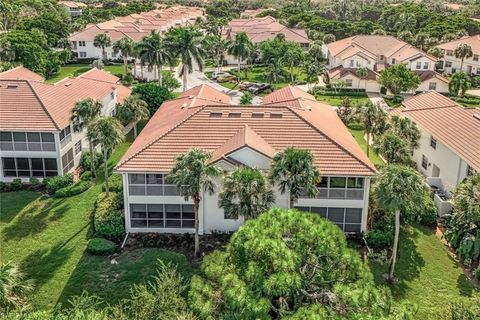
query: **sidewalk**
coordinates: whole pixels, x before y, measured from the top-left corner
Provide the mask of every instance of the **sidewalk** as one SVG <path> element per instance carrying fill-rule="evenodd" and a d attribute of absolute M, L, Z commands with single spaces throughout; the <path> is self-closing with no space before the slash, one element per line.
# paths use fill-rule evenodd
<path fill-rule="evenodd" d="M 378 104 L 385 110 L 391 109 L 390 108 L 383 98 L 379 93 L 367 93 L 367 95 L 370 100 L 373 104 Z"/>

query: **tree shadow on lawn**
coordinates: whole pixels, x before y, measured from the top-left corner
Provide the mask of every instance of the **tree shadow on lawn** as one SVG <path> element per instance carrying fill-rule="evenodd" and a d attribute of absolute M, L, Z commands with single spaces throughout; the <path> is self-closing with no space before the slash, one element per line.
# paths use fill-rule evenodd
<path fill-rule="evenodd" d="M 18 214 L 13 222 L 5 227 L 2 233 L 4 241 L 9 241 L 18 239 L 40 233 L 48 226 L 48 222 L 60 219 L 63 217 L 70 208 L 69 204 L 65 203 L 65 199 L 59 200 L 43 197 L 39 199 L 29 207 L 27 207 Z"/>
<path fill-rule="evenodd" d="M 21 212 L 34 202 L 41 197 L 40 193 L 29 191 L 19 191 L 15 192 L 11 192 L 5 193 L 0 194 L 0 207 L 2 211 L 0 215 L 0 223 L 8 224 Z"/>

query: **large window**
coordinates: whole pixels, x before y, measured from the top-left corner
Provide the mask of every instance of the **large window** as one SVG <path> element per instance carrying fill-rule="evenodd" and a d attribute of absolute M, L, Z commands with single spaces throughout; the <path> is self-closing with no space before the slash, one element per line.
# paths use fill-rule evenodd
<path fill-rule="evenodd" d="M 60 132 L 60 147 L 62 148 L 64 147 L 72 140 L 71 129 L 70 125 L 69 125 Z"/>
<path fill-rule="evenodd" d="M 316 198 L 319 199 L 337 199 L 358 200 L 362 200 L 364 196 L 364 178 L 360 177 L 322 177 L 321 182 L 317 186 L 318 192 Z M 308 197 L 306 194 L 301 197 Z"/>
<path fill-rule="evenodd" d="M 362 212 L 362 208 L 349 208 L 327 207 L 295 207 L 301 211 L 310 212 L 318 214 L 322 217 L 327 219 L 335 223 L 340 228 L 345 232 L 361 232 Z"/>
<path fill-rule="evenodd" d="M 2 162 L 4 174 L 5 177 L 38 177 L 40 178 L 58 175 L 57 162 L 55 158 L 12 158 L 6 157 L 2 158 Z"/>
<path fill-rule="evenodd" d="M 174 228 L 185 229 L 194 228 L 194 207 L 190 204 L 130 204 L 130 220 L 132 228 Z"/>
<path fill-rule="evenodd" d="M 128 174 L 128 183 L 129 195 L 136 195 L 159 196 L 179 196 L 180 194 L 176 186 L 171 184 L 167 184 L 165 180 L 166 176 L 163 174 Z"/>
<path fill-rule="evenodd" d="M 63 172 L 64 174 L 70 171 L 74 166 L 74 157 L 73 148 L 70 148 L 62 157 L 62 162 Z"/>
<path fill-rule="evenodd" d="M 56 151 L 54 136 L 52 133 L 28 132 L 0 132 L 0 150 L 5 151 Z"/>
<path fill-rule="evenodd" d="M 436 149 L 437 144 L 437 140 L 431 136 L 430 139 L 430 146 L 434 149 Z"/>

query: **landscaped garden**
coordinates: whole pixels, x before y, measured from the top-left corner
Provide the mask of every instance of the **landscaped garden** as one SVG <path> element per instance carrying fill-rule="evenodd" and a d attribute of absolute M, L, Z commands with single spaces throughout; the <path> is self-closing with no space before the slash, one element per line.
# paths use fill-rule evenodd
<path fill-rule="evenodd" d="M 92 68 L 91 64 L 82 63 L 82 64 L 76 63 L 78 64 L 68 64 L 60 67 L 60 71 L 51 78 L 46 81 L 49 83 L 54 83 L 59 81 L 67 77 L 72 77 L 77 76 L 84 73 Z M 111 64 L 109 65 L 105 65 L 104 70 L 109 72 L 114 75 L 122 77 L 125 73 L 124 64 Z"/>

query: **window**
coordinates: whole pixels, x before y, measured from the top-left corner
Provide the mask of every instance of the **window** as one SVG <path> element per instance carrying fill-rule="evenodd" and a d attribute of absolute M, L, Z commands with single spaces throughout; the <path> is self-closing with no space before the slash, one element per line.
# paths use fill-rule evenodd
<path fill-rule="evenodd" d="M 451 50 L 447 50 L 446 53 L 447 56 L 453 56 L 453 51 Z"/>
<path fill-rule="evenodd" d="M 69 125 L 60 132 L 60 147 L 62 148 L 66 146 L 72 139 L 71 133 L 71 129 L 70 125 Z"/>
<path fill-rule="evenodd" d="M 392 58 L 392 64 L 395 64 L 396 61 L 395 58 Z"/>
<path fill-rule="evenodd" d="M 194 224 L 195 218 L 193 205 L 189 204 L 130 204 L 130 220 L 132 228 L 178 228 L 185 229 L 194 228 Z"/>
<path fill-rule="evenodd" d="M 75 145 L 75 155 L 79 154 L 82 150 L 82 140 L 80 140 L 76 142 Z"/>
<path fill-rule="evenodd" d="M 297 210 L 318 214 L 322 217 L 327 219 L 333 222 L 341 229 L 345 232 L 352 233 L 357 233 L 361 231 L 362 213 L 363 212 L 362 208 L 351 208 L 329 207 L 296 207 Z"/>
<path fill-rule="evenodd" d="M 345 81 L 346 87 L 352 87 L 353 83 L 353 80 L 351 79 L 346 79 Z"/>
<path fill-rule="evenodd" d="M 0 132 L 0 150 L 11 151 L 55 151 L 55 146 L 54 135 L 51 133 L 27 132 Z"/>
<path fill-rule="evenodd" d="M 87 53 L 85 52 L 79 52 L 79 57 L 82 58 L 86 58 L 87 57 Z"/>
<path fill-rule="evenodd" d="M 317 184 L 317 188 L 318 192 L 316 196 L 317 199 L 335 199 L 358 200 L 362 200 L 364 196 L 364 178 L 360 177 L 322 177 L 321 182 Z M 308 194 L 304 194 L 301 198 L 309 198 Z"/>
<path fill-rule="evenodd" d="M 429 66 L 429 62 L 424 62 L 423 69 L 426 70 L 427 70 Z"/>
<path fill-rule="evenodd" d="M 52 158 L 1 158 L 5 177 L 37 177 L 41 178 L 58 175 L 56 159 Z"/>
<path fill-rule="evenodd" d="M 352 67 L 354 66 L 354 60 L 350 60 L 349 62 L 349 66 Z"/>
<path fill-rule="evenodd" d="M 62 157 L 62 162 L 63 172 L 64 174 L 70 171 L 74 166 L 74 157 L 73 148 L 70 148 Z"/>
<path fill-rule="evenodd" d="M 421 164 L 422 168 L 427 169 L 428 165 L 428 158 L 424 155 L 422 155 L 422 162 Z"/>
<path fill-rule="evenodd" d="M 165 178 L 165 174 L 128 174 L 128 183 L 129 195 L 136 195 L 159 196 L 178 196 L 180 195 L 176 186 L 171 184 L 166 184 Z"/>
<path fill-rule="evenodd" d="M 445 67 L 448 68 L 452 67 L 452 62 L 450 61 L 446 61 L 445 63 Z"/>
<path fill-rule="evenodd" d="M 77 47 L 77 41 L 72 41 L 72 45 L 73 49 L 76 49 Z"/>
<path fill-rule="evenodd" d="M 474 54 L 473 57 L 473 61 L 479 61 L 479 55 Z"/>
<path fill-rule="evenodd" d="M 430 141 L 430 146 L 434 149 L 436 149 L 437 141 L 435 138 L 434 139 L 432 135 Z"/>
<path fill-rule="evenodd" d="M 436 90 L 436 87 L 437 83 L 435 82 L 429 82 L 429 90 Z"/>
<path fill-rule="evenodd" d="M 421 69 L 422 64 L 419 60 L 417 63 L 416 61 L 416 69 Z"/>
<path fill-rule="evenodd" d="M 80 47 L 85 47 L 85 41 L 79 41 L 78 44 Z"/>

